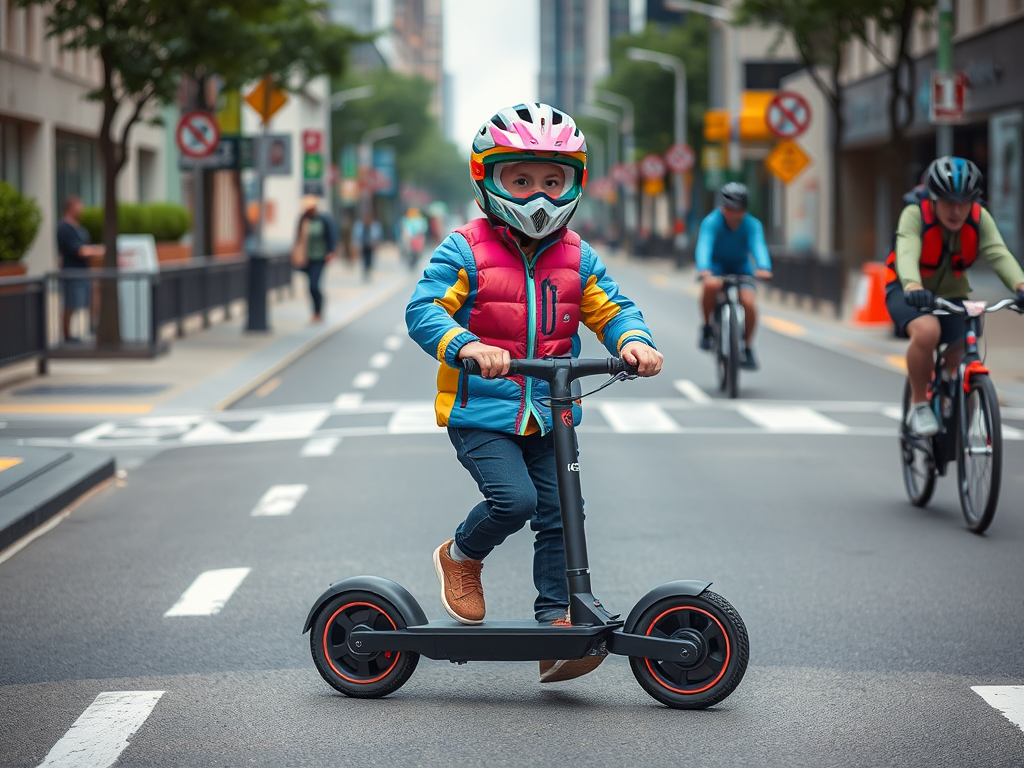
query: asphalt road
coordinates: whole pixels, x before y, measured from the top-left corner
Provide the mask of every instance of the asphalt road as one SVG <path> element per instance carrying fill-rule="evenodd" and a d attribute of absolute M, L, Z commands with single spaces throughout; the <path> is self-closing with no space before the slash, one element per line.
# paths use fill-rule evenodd
<path fill-rule="evenodd" d="M 644 311 L 667 361 L 661 377 L 617 385 L 588 400 L 579 438 L 594 588 L 606 605 L 623 614 L 653 585 L 680 578 L 705 578 L 741 612 L 750 633 L 750 663 L 743 683 L 727 701 L 703 713 L 667 710 L 641 691 L 624 658 L 611 658 L 589 677 L 545 687 L 538 684 L 536 663 L 452 665 L 423 659 L 409 683 L 386 700 L 352 700 L 335 693 L 317 676 L 301 628 L 311 603 L 331 581 L 365 572 L 387 576 L 409 587 L 431 619 L 443 617 L 430 555 L 477 499 L 475 484 L 457 462 L 444 432 L 427 428 L 436 364 L 402 333 L 404 295 L 353 322 L 228 412 L 147 423 L 40 425 L 36 435 L 54 440 L 92 430 L 85 442 L 139 457 L 123 481 L 86 501 L 57 527 L 0 565 L 0 767 L 111 764 L 130 766 L 656 765 L 719 766 L 1024 766 L 1024 733 L 971 687 L 1024 685 L 1024 440 L 1007 440 L 1001 506 L 987 536 L 965 531 L 951 478 L 942 479 L 932 505 L 921 511 L 904 501 L 891 408 L 901 394 L 901 377 L 880 367 L 763 329 L 758 343 L 764 370 L 742 378 L 739 404 L 718 399 L 710 359 L 697 351 L 694 299 L 634 265 L 616 264 L 613 272 Z M 483 569 L 489 617 L 531 615 L 530 538 L 524 531 L 494 552 Z M 213 571 L 234 584 L 217 612 L 190 616 L 184 596 L 199 575 Z M 33 435 L 34 424 L 25 421 L 0 432 L 4 437 Z M 1024 413 L 1011 410 L 1007 425 L 1024 429 Z M 605 354 L 590 341 L 584 354 Z"/>

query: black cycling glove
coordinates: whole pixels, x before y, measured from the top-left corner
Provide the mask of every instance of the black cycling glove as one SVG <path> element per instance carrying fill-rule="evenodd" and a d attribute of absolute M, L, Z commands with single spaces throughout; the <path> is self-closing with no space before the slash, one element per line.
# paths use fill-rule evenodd
<path fill-rule="evenodd" d="M 1024 310 L 1024 289 L 1016 291 L 1016 306 L 1020 309 Z"/>
<path fill-rule="evenodd" d="M 934 305 L 934 296 L 932 292 L 926 289 L 919 289 L 905 292 L 905 297 L 909 305 L 919 309 L 931 309 Z"/>

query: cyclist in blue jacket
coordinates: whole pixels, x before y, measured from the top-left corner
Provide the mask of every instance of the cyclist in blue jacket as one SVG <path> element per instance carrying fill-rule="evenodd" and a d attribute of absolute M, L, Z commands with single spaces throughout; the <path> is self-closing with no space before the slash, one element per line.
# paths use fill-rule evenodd
<path fill-rule="evenodd" d="M 761 279 L 771 279 L 771 263 L 761 223 L 747 212 L 749 199 L 747 188 L 742 184 L 730 181 L 720 191 L 721 206 L 702 219 L 695 254 L 698 277 L 703 283 L 702 304 L 704 324 L 699 346 L 704 350 L 712 349 L 713 339 L 710 319 L 715 308 L 717 294 L 723 282 L 717 278 L 726 274 L 751 275 Z M 739 298 L 745 312 L 745 347 L 742 367 L 755 371 L 759 365 L 751 347 L 757 320 L 754 289 L 741 288 Z"/>

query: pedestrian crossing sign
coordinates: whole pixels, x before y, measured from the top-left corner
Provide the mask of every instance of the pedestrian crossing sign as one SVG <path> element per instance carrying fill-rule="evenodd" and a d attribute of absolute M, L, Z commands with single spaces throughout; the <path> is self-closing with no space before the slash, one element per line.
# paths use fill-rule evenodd
<path fill-rule="evenodd" d="M 783 140 L 776 145 L 765 161 L 765 167 L 785 184 L 790 183 L 811 161 L 810 157 L 795 142 L 788 140 Z"/>

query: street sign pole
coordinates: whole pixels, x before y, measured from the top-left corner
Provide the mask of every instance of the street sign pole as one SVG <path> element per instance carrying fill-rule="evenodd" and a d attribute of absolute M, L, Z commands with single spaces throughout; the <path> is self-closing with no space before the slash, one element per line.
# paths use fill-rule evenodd
<path fill-rule="evenodd" d="M 938 45 L 936 53 L 936 71 L 940 73 L 952 73 L 953 0 L 938 0 Z M 953 124 L 938 124 L 936 128 L 936 152 L 938 157 L 953 155 Z M 933 92 L 932 99 L 936 98 Z"/>

